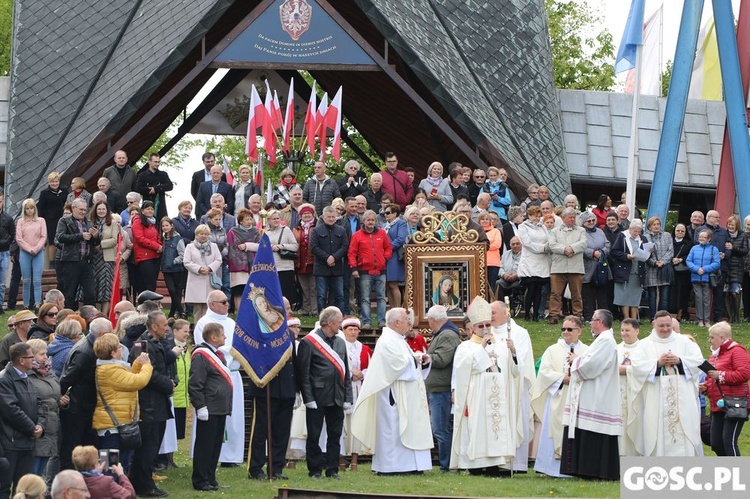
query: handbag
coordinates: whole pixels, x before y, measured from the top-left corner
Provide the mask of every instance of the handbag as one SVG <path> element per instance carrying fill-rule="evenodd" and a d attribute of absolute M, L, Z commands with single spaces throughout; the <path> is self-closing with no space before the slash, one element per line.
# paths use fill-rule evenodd
<path fill-rule="evenodd" d="M 599 287 L 605 286 L 609 280 L 609 268 L 606 256 L 602 251 L 599 258 L 597 262 L 593 277 L 592 279 L 594 286 Z"/>
<path fill-rule="evenodd" d="M 748 420 L 748 397 L 726 396 L 724 394 L 720 384 L 716 381 L 716 385 L 722 397 L 723 403 L 724 401 L 723 409 L 726 419 Z"/>
<path fill-rule="evenodd" d="M 719 286 L 721 281 L 722 276 L 720 270 L 719 270 L 709 274 L 709 283 L 710 287 L 715 288 Z"/>
<path fill-rule="evenodd" d="M 288 249 L 280 248 L 278 252 L 280 258 L 288 260 L 297 260 L 297 252 Z M 281 240 L 285 227 L 282 227 L 282 229 L 278 239 L 277 244 L 281 244 Z"/>
<path fill-rule="evenodd" d="M 665 262 L 663 266 L 657 268 L 657 281 L 663 285 L 668 285 L 673 283 L 674 279 L 674 268 L 671 262 Z M 656 260 L 660 260 L 655 250 L 654 255 Z M 652 236 L 652 242 L 656 243 L 655 242 Z"/>
<path fill-rule="evenodd" d="M 131 450 L 140 448 L 142 443 L 139 422 L 137 417 L 138 411 L 138 398 L 136 393 L 136 403 L 134 408 L 133 419 L 131 422 L 120 424 L 99 389 L 98 380 L 98 373 L 95 373 L 95 379 L 96 389 L 104 408 L 118 432 L 120 439 L 120 450 Z"/>
<path fill-rule="evenodd" d="M 217 276 L 213 270 L 209 275 L 209 280 L 210 286 L 214 289 L 222 289 L 223 284 L 221 277 Z M 205 257 L 201 256 L 202 259 L 205 266 L 210 269 L 209 265 L 205 262 Z M 218 267 L 217 271 L 221 268 L 222 267 Z"/>

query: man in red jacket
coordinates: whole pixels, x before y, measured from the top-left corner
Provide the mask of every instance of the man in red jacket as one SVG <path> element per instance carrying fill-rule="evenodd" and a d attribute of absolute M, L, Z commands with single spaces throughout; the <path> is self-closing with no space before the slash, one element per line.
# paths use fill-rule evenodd
<path fill-rule="evenodd" d="M 396 204 L 398 204 L 403 212 L 407 205 L 411 203 L 414 196 L 413 185 L 408 175 L 405 171 L 398 170 L 398 160 L 396 156 L 392 151 L 385 154 L 386 164 L 386 170 L 381 172 L 383 178 L 382 191 L 392 195 Z"/>
<path fill-rule="evenodd" d="M 374 211 L 369 210 L 364 213 L 361 229 L 354 233 L 351 239 L 348 252 L 349 265 L 352 270 L 352 276 L 359 281 L 362 327 L 371 328 L 371 291 L 374 285 L 377 305 L 378 322 L 381 326 L 385 324 L 386 303 L 385 289 L 386 281 L 385 269 L 387 260 L 392 257 L 392 246 L 385 231 L 377 227 L 377 216 Z"/>

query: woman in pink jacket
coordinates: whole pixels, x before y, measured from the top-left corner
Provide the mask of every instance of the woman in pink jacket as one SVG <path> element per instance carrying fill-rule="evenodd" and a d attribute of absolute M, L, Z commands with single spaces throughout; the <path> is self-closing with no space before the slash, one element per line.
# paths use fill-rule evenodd
<path fill-rule="evenodd" d="M 17 221 L 16 232 L 16 240 L 20 250 L 19 257 L 23 282 L 23 300 L 25 308 L 31 309 L 33 304 L 37 309 L 42 303 L 42 275 L 44 263 L 44 250 L 47 240 L 47 232 L 45 220 L 38 216 L 36 202 L 32 199 L 26 199 L 22 204 L 23 214 Z M 31 288 L 35 291 L 31 302 Z"/>

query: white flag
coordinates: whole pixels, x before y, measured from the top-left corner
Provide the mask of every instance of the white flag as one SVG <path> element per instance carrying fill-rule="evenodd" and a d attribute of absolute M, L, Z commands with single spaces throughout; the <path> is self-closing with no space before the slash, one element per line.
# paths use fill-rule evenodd
<path fill-rule="evenodd" d="M 661 95 L 661 50 L 663 10 L 663 5 L 644 23 L 643 32 L 643 41 L 641 73 L 641 80 L 640 95 Z M 625 93 L 633 94 L 635 83 L 635 70 L 631 69 L 628 73 L 625 86 Z"/>

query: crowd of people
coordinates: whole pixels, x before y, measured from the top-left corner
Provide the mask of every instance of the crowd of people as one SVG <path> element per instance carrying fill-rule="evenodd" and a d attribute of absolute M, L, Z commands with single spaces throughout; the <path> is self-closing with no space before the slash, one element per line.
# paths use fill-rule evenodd
<path fill-rule="evenodd" d="M 473 169 L 456 164 L 431 163 L 427 177 L 417 184 L 412 169 L 399 170 L 396 154 L 386 153 L 386 168 L 367 177 L 355 161 L 347 161 L 343 178 L 329 178 L 324 162 L 315 162 L 313 177 L 298 183 L 294 171 L 285 168 L 266 205 L 245 164 L 231 186 L 211 152 L 203 155 L 204 166 L 192 175 L 191 200 L 182 201 L 172 219 L 167 214 L 165 193 L 174 187 L 155 153 L 140 171 L 129 166 L 126 152 L 118 151 L 91 195 L 79 177 L 66 190 L 53 172 L 38 201 L 26 199 L 17 222 L 0 210 L 0 296 L 12 261 L 8 308 L 15 308 L 18 282 L 23 280 L 23 308 L 7 321 L 11 330 L 0 342 L 1 498 L 35 483 L 27 474 L 41 476 L 49 490 L 87 489 L 93 497 L 164 497 L 158 472 L 173 464 L 178 439 L 184 438 L 189 406 L 195 408 L 191 446 L 213 451 L 193 453 L 192 486 L 199 491 L 217 490 L 216 465 L 235 466 L 244 461 L 244 397 L 251 397 L 256 408 L 248 464 L 249 479 L 284 478 L 285 463 L 305 457 L 311 478 L 336 477 L 347 462 L 356 470 L 358 454 L 372 454 L 373 470 L 381 474 L 421 472 L 432 468 L 430 450 L 437 441 L 440 473 L 466 468 L 476 475 L 526 472 L 535 457 L 535 470 L 548 475 L 619 479 L 619 455 L 699 455 L 702 437 L 718 455 L 739 455 L 737 440 L 743 421 L 724 417 L 720 402 L 726 396 L 746 396 L 750 364 L 745 348 L 731 339 L 731 323 L 750 313 L 750 220 L 731 216 L 722 228 L 718 212 L 693 213 L 689 224 L 677 223 L 671 236 L 657 216 L 643 222 L 604 194 L 590 210 L 570 194 L 556 207 L 546 186 L 530 185 L 524 200 L 511 191 L 504 168 Z M 247 385 L 230 350 L 233 321 L 262 232 L 269 236 L 286 305 L 287 324 L 297 338 L 300 322 L 293 314 L 319 316 L 316 328 L 295 343 L 296 352 L 271 383 L 272 468 L 266 467 L 266 392 Z M 456 294 L 454 279 L 446 274 L 437 284 L 427 316 L 432 337 L 429 344 L 414 331 L 414 315 L 404 309 L 404 249 L 423 228 L 423 216 L 450 211 L 463 216 L 485 249 L 491 304 L 480 296 L 465 304 Z M 536 372 L 530 335 L 514 318 L 520 310 L 525 320 L 562 324 L 562 338 L 544 352 Z M 707 370 L 698 346 L 679 333 L 679 322 L 686 319 L 693 295 L 697 324 L 709 327 L 712 355 Z M 41 273 L 46 261 L 56 270 L 58 287 L 42 296 Z M 374 353 L 357 340 L 360 330 L 382 327 Z M 659 401 L 677 392 L 677 429 Z M 643 301 L 654 331 L 639 342 L 640 310 Z M 156 289 L 160 272 L 172 301 L 165 316 Z M 699 393 L 710 399 L 710 422 L 701 421 Z M 596 338 L 588 347 L 578 338 L 587 322 Z M 612 329 L 615 318 L 623 319 L 619 346 Z M 463 315 L 466 340 L 452 320 Z M 110 304 L 117 283 L 124 300 Z M 454 226 L 439 235 L 448 241 Z"/>

